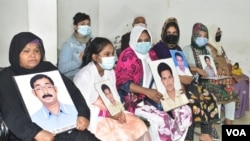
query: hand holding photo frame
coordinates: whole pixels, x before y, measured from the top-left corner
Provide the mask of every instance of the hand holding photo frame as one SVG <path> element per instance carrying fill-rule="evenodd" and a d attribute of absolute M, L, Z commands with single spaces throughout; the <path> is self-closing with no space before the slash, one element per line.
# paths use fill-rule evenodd
<path fill-rule="evenodd" d="M 20 96 L 21 96 L 26 107 L 27 112 L 30 116 L 31 120 L 45 130 L 55 134 L 61 133 L 76 127 L 77 117 L 78 113 L 73 102 L 63 81 L 59 72 L 56 70 L 53 71 L 38 73 L 26 75 L 14 76 L 14 79 L 20 92 Z"/>
<path fill-rule="evenodd" d="M 149 62 L 150 67 L 155 81 L 157 90 L 162 94 L 164 99 L 162 100 L 161 101 L 162 106 L 164 111 L 169 111 L 173 109 L 186 104 L 189 102 L 186 96 L 186 94 L 181 91 L 181 85 L 178 74 L 177 72 L 172 58 L 168 58 L 170 59 L 163 59 Z"/>
<path fill-rule="evenodd" d="M 95 87 L 100 96 L 108 110 L 112 116 L 113 116 L 119 113 L 124 110 L 123 104 L 121 103 L 120 98 L 117 91 L 113 86 L 114 86 L 112 82 L 108 79 L 108 80 L 101 81 L 97 83 L 95 83 Z"/>

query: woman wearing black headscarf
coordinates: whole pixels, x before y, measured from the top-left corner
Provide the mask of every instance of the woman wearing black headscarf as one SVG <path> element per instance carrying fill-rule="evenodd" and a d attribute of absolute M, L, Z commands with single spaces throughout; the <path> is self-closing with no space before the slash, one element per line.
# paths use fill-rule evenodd
<path fill-rule="evenodd" d="M 10 66 L 3 69 L 0 73 L 0 111 L 3 115 L 3 119 L 8 127 L 11 133 L 9 140 L 19 140 L 32 141 L 30 140 L 44 141 L 61 140 L 59 141 L 69 140 L 73 141 L 90 140 L 99 140 L 87 130 L 85 130 L 89 123 L 90 113 L 85 101 L 80 92 L 75 86 L 72 81 L 63 75 L 61 75 L 64 82 L 72 100 L 73 101 L 78 112 L 78 115 L 76 129 L 74 129 L 70 132 L 67 132 L 55 135 L 45 130 L 44 130 L 35 123 L 32 122 L 27 112 L 26 112 L 24 103 L 23 103 L 18 90 L 15 86 L 15 83 L 13 77 L 14 76 L 36 73 L 57 70 L 57 68 L 51 63 L 44 60 L 45 52 L 42 40 L 37 36 L 32 33 L 28 32 L 22 32 L 15 35 L 12 40 L 10 45 L 9 54 L 9 58 Z"/>

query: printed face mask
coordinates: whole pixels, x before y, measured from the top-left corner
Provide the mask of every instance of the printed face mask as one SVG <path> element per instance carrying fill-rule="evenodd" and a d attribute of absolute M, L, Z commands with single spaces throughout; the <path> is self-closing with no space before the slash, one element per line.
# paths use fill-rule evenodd
<path fill-rule="evenodd" d="M 87 25 L 80 25 L 82 26 L 78 26 L 78 30 L 77 31 L 80 35 L 84 36 L 88 36 L 91 35 L 92 31 L 91 32 L 91 27 Z"/>
<path fill-rule="evenodd" d="M 149 52 L 147 51 L 149 51 L 151 47 L 151 43 L 149 42 L 138 42 L 135 47 L 135 49 L 138 53 L 145 54 Z"/>
<path fill-rule="evenodd" d="M 202 47 L 208 43 L 208 39 L 204 37 L 197 37 L 195 41 L 198 46 L 198 47 Z"/>
<path fill-rule="evenodd" d="M 101 60 L 102 58 L 102 63 L 99 63 L 100 67 L 105 70 L 109 70 L 113 68 L 115 64 L 115 56 L 110 56 L 112 57 L 102 57 Z"/>
<path fill-rule="evenodd" d="M 168 44 L 177 44 L 178 40 L 178 35 L 167 35 L 164 37 L 164 41 Z"/>

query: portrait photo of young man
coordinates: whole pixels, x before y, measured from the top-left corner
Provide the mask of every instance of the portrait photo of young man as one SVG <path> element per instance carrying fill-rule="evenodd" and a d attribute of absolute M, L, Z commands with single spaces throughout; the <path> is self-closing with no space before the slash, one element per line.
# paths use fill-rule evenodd
<path fill-rule="evenodd" d="M 189 69 L 188 64 L 185 57 L 184 53 L 180 51 L 174 50 L 170 50 L 170 52 L 171 54 L 176 67 L 176 69 L 178 73 L 178 75 L 182 75 L 193 76 Z"/>
<path fill-rule="evenodd" d="M 119 99 L 119 97 L 118 92 L 111 86 L 113 86 L 111 82 L 112 81 L 106 80 L 95 84 L 95 86 L 102 100 L 106 106 L 111 115 L 115 115 L 119 113 L 124 110 L 124 106 L 123 105 Z"/>
<path fill-rule="evenodd" d="M 183 90 L 182 89 L 178 74 L 174 63 L 172 58 L 167 58 L 169 59 L 161 59 L 156 61 L 152 61 L 149 63 L 156 85 L 157 90 L 162 94 L 163 94 L 163 98 L 161 101 L 162 106 L 164 111 L 169 111 L 180 106 L 184 105 L 188 103 L 188 100 Z"/>
<path fill-rule="evenodd" d="M 214 60 L 213 59 L 211 55 L 200 55 L 199 58 L 201 62 L 202 66 L 202 67 L 206 72 L 207 77 L 217 77 L 217 71 Z"/>

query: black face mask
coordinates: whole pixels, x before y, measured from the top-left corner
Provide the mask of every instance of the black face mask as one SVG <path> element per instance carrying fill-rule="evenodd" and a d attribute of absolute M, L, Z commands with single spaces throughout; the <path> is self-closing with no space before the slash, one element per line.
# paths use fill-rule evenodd
<path fill-rule="evenodd" d="M 170 34 L 172 35 L 167 35 L 164 37 L 164 41 L 168 44 L 177 44 L 178 40 L 178 35 L 174 35 Z"/>
<path fill-rule="evenodd" d="M 215 37 L 215 41 L 218 42 L 221 40 L 221 35 L 219 35 Z"/>

